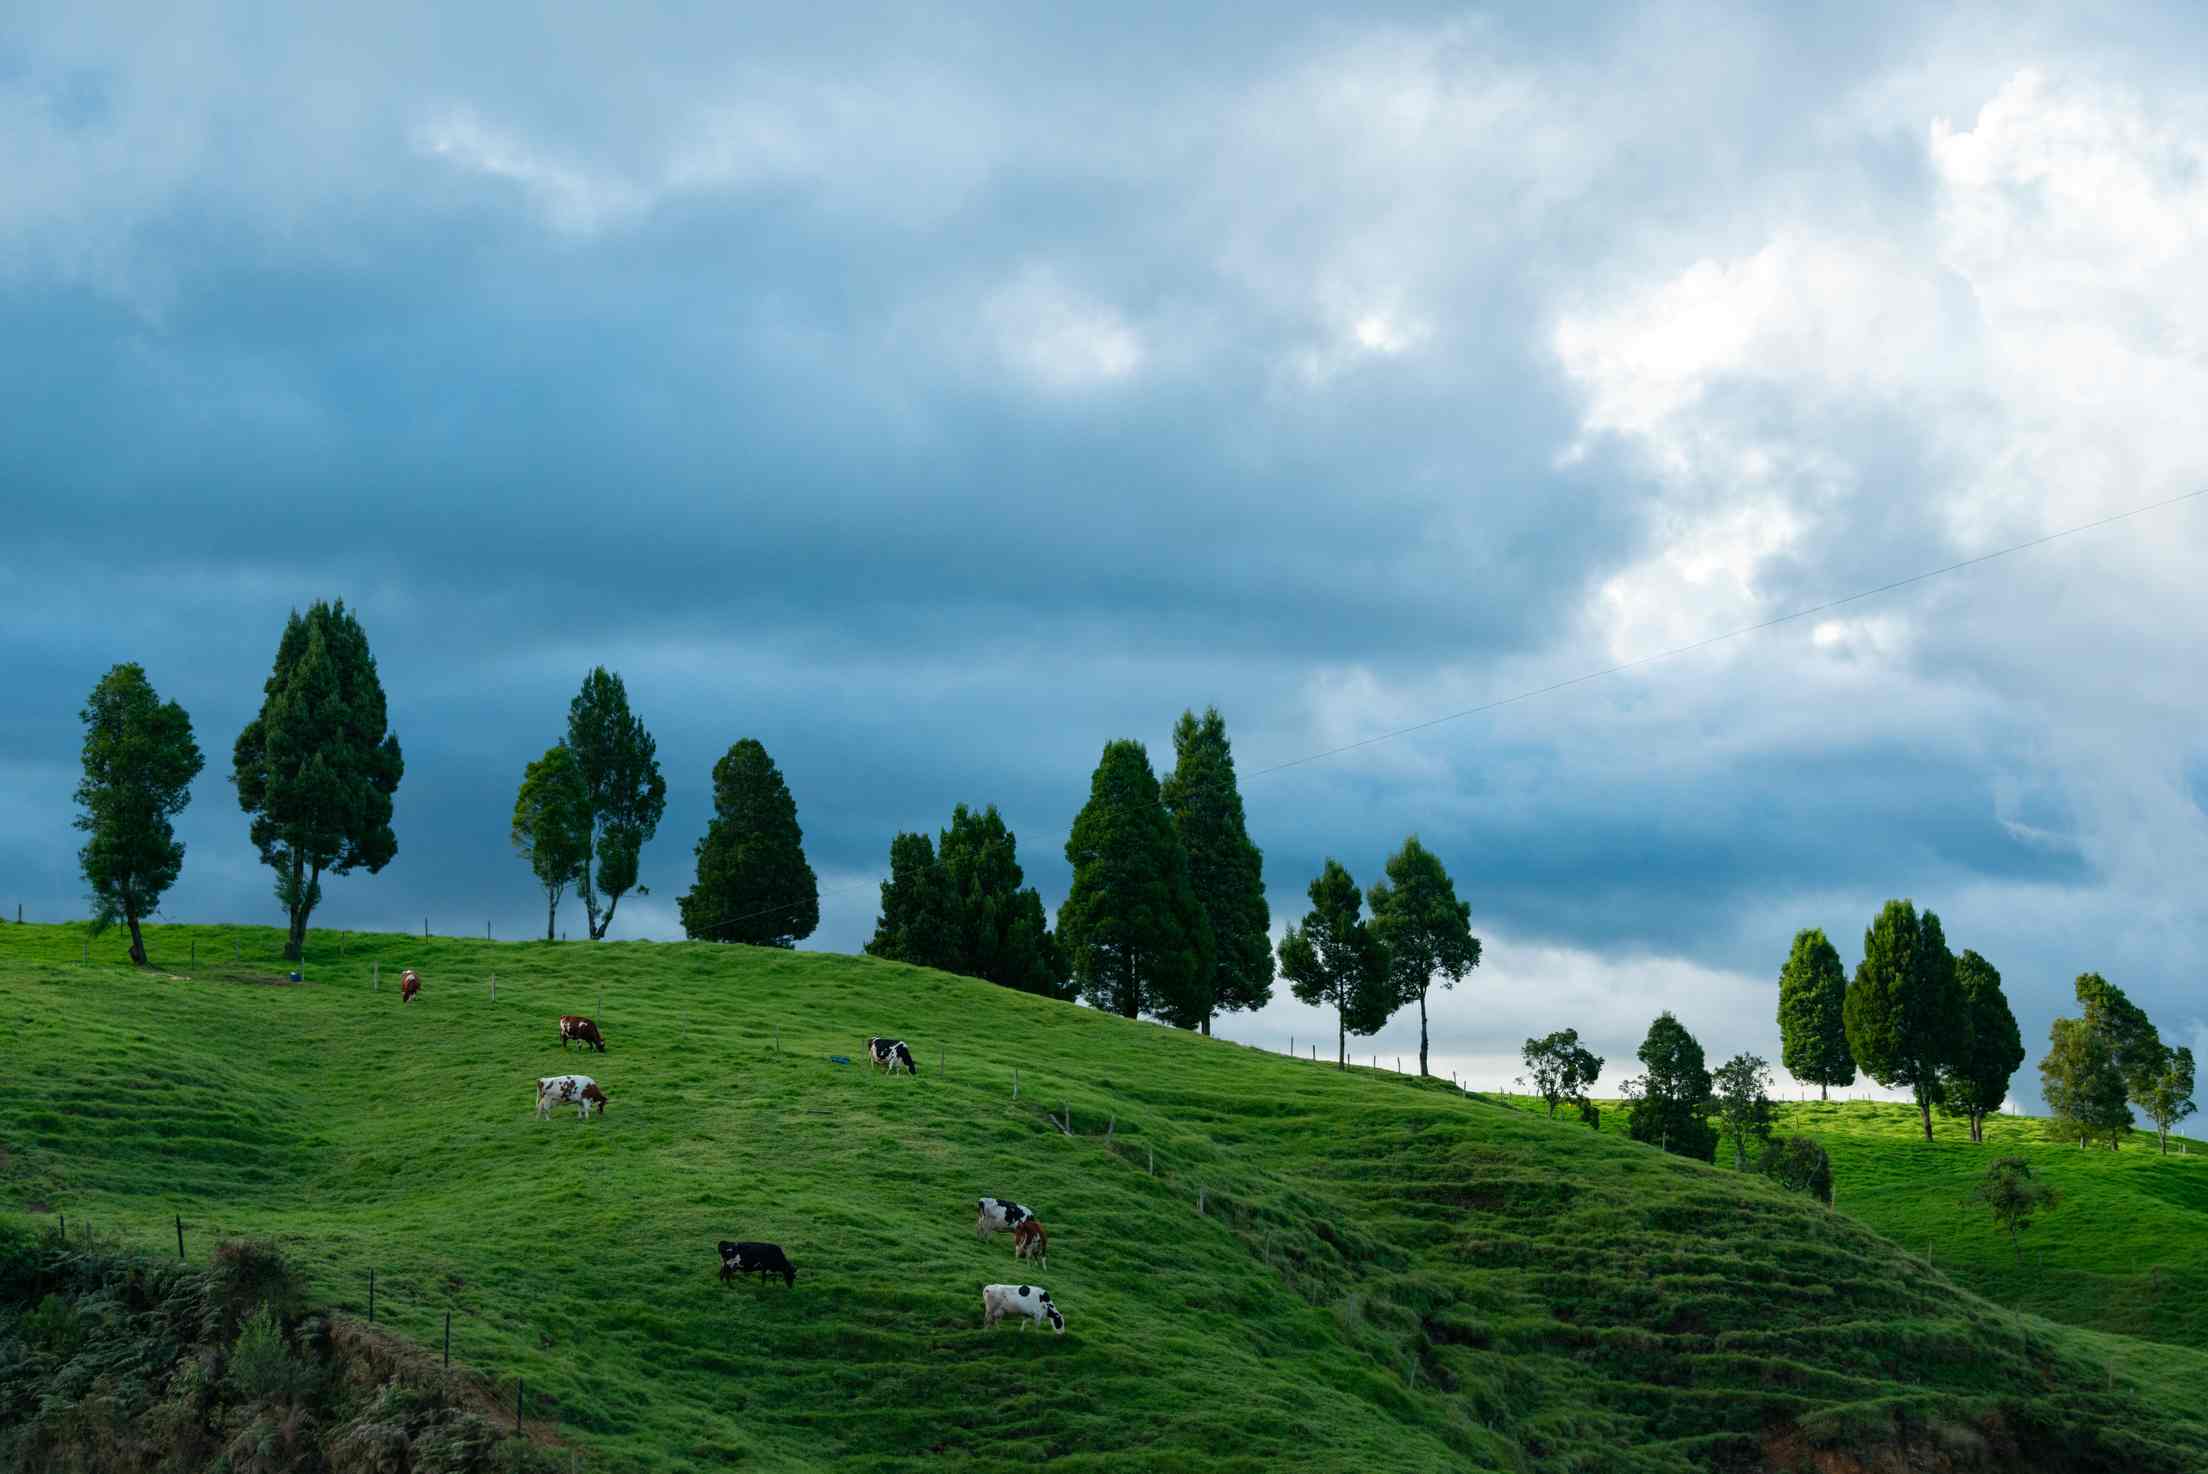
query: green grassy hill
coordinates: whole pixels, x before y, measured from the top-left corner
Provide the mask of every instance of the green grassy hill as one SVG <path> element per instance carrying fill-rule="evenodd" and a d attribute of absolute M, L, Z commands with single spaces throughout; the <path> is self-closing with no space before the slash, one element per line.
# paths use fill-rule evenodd
<path fill-rule="evenodd" d="M 373 1268 L 379 1321 L 429 1344 L 452 1313 L 455 1357 L 559 1427 L 602 1469 L 998 1468 L 1052 1457 L 1068 1470 L 1696 1470 L 1860 1467 L 1905 1451 L 1931 1468 L 2184 1470 L 2208 1467 L 2208 1354 L 2065 1327 L 1985 1301 L 1856 1220 L 1751 1180 L 1392 1074 L 1337 1071 L 872 959 L 689 945 L 512 944 L 315 934 L 304 986 L 281 986 L 270 930 L 159 927 L 148 973 L 123 967 L 112 936 L 82 965 L 78 931 L 0 925 L 0 983 L 15 1087 L 0 1098 L 0 1207 L 46 1209 L 159 1249 L 181 1215 L 195 1256 L 224 1234 L 272 1233 L 326 1301 L 363 1314 Z M 986 1192 L 1033 1204 L 1053 1232 L 1049 1270 L 1015 1269 L 1007 1238 L 974 1239 L 973 1198 Z M 1032 1278 L 1050 1287 L 1069 1334 L 980 1329 L 979 1285 Z M 801 1269 L 797 1287 L 717 1284 L 713 1243 L 724 1236 L 778 1240 Z M 596 1075 L 612 1100 L 604 1120 L 534 1119 L 533 1079 L 566 1068 Z M 894 1080 L 827 1061 L 883 1031 L 915 1044 L 924 1073 Z M 611 1052 L 562 1060 L 553 1021 L 563 1011 L 597 1015 Z M 411 964 L 428 980 L 423 997 L 402 1008 L 395 973 Z M 1045 1117 L 1070 1106 L 1072 1136 Z"/>

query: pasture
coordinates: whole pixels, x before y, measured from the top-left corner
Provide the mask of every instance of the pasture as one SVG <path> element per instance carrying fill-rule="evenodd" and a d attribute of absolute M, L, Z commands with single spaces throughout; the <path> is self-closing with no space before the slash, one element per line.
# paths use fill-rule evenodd
<path fill-rule="evenodd" d="M 54 1213 L 171 1253 L 179 1215 L 196 1259 L 222 1234 L 272 1234 L 328 1302 L 363 1314 L 373 1268 L 379 1322 L 432 1347 L 452 1312 L 455 1357 L 512 1398 L 515 1377 L 594 1469 L 992 1469 L 1050 1458 L 1067 1470 L 1687 1470 L 1805 1466 L 1815 1450 L 1948 1449 L 2028 1468 L 2178 1470 L 2208 1465 L 2208 1353 L 2074 1329 L 1985 1300 L 1857 1219 L 1879 1201 L 1835 1146 L 1842 1213 L 1743 1177 L 1391 1073 L 1342 1072 L 875 959 L 692 944 L 485 943 L 313 933 L 304 984 L 282 985 L 273 929 L 151 927 L 152 969 L 134 972 L 111 935 L 80 963 L 81 930 L 0 925 L 0 983 L 16 1086 L 0 1099 L 0 1207 Z M 974 1199 L 989 1193 L 1033 1206 L 1050 1229 L 1049 1287 L 1068 1333 L 981 1327 L 980 1285 L 1025 1280 L 1006 1235 L 976 1241 Z M 533 1079 L 570 1070 L 595 1076 L 610 1100 L 602 1119 L 534 1118 Z M 797 1283 L 719 1282 L 719 1239 L 779 1242 L 798 1269 Z M 863 1062 L 872 1033 L 909 1041 L 921 1074 L 884 1078 Z M 608 1052 L 562 1054 L 557 1017 L 596 1017 Z M 423 993 L 402 1007 L 397 974 L 420 969 Z"/>

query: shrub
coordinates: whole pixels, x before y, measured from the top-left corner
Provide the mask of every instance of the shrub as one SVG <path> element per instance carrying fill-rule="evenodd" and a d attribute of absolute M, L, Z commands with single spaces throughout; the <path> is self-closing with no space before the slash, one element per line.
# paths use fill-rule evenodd
<path fill-rule="evenodd" d="M 1757 1170 L 1790 1190 L 1807 1192 L 1829 1207 L 1833 1199 L 1833 1185 L 1830 1159 L 1823 1147 L 1810 1138 L 1796 1136 L 1768 1142 L 1759 1160 Z"/>
<path fill-rule="evenodd" d="M 303 1366 L 294 1357 L 285 1340 L 281 1323 L 273 1307 L 266 1304 L 246 1321 L 230 1354 L 228 1377 L 241 1400 L 248 1402 L 292 1398 L 301 1390 Z"/>

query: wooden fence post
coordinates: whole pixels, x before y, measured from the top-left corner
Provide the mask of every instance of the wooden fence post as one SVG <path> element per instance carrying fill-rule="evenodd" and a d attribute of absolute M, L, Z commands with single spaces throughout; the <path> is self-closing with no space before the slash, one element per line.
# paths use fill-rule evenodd
<path fill-rule="evenodd" d="M 1207 1190 L 1200 1187 L 1197 1209 L 1200 1216 L 1205 1214 L 1206 1207 Z"/>
<path fill-rule="evenodd" d="M 375 1318 L 375 1273 L 371 1268 L 368 1273 L 368 1320 L 372 1324 Z"/>
<path fill-rule="evenodd" d="M 1013 1082 L 1012 1098 L 1017 1100 L 1019 1096 L 1019 1072 L 1016 1066 L 1013 1072 L 1014 1077 Z"/>
<path fill-rule="evenodd" d="M 489 994 L 490 1000 L 495 1002 L 495 994 L 496 982 L 495 973 L 490 974 L 489 989 Z"/>
<path fill-rule="evenodd" d="M 444 1368 L 449 1371 L 450 1361 L 451 1321 L 451 1314 L 449 1309 L 445 1314 L 443 1360 L 444 1358 Z"/>
<path fill-rule="evenodd" d="M 178 1250 L 180 1261 L 186 1257 L 185 1250 L 183 1224 L 182 1226 L 180 1214 L 176 1218 L 176 1225 Z"/>
<path fill-rule="evenodd" d="M 516 1433 L 518 1437 L 523 1432 L 523 1410 L 525 1382 L 517 1377 L 516 1420 Z"/>
<path fill-rule="evenodd" d="M 1154 1175 L 1154 1146 L 1146 1146 L 1147 1162 L 1146 1170 L 1149 1175 Z"/>

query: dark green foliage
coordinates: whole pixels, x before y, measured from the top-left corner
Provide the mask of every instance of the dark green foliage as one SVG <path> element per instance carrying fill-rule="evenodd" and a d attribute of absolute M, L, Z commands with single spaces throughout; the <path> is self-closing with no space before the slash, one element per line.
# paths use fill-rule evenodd
<path fill-rule="evenodd" d="M 1909 1087 L 1919 1111 L 1925 1140 L 1932 1140 L 1931 1109 L 1941 1099 L 1941 1072 L 1955 1058 L 1964 1041 L 1964 1003 L 1938 917 L 1928 909 L 1920 917 L 1910 900 L 1890 900 L 1865 934 L 1862 959 L 1845 998 L 1843 1013 L 1847 1042 L 1859 1067 L 1885 1088 Z"/>
<path fill-rule="evenodd" d="M 590 824 L 588 853 L 577 877 L 591 939 L 602 939 L 609 929 L 620 898 L 630 890 L 648 896 L 649 888 L 639 884 L 641 847 L 652 838 L 665 809 L 666 784 L 656 759 L 656 742 L 630 709 L 621 677 L 595 666 L 570 704 L 566 745 L 573 751 L 586 796 Z"/>
<path fill-rule="evenodd" d="M 1142 744 L 1124 739 L 1106 743 L 1094 774 L 1090 797 L 1075 819 L 1064 852 L 1073 872 L 1069 893 L 1058 915 L 1058 938 L 1081 996 L 1097 1007 L 1129 1018 L 1149 1013 L 1182 1027 L 1195 1027 L 1212 1006 L 1213 944 L 1210 925 L 1193 889 L 1188 863 Z"/>
<path fill-rule="evenodd" d="M 1580 1120 L 1591 1128 L 1599 1132 L 1601 1119 L 1601 1109 L 1593 1100 L 1583 1097 L 1578 1103 L 1578 1112 Z"/>
<path fill-rule="evenodd" d="M 714 817 L 696 847 L 696 884 L 677 901 L 686 935 L 692 939 L 790 948 L 817 929 L 819 918 L 817 878 L 804 855 L 795 802 L 781 773 L 759 741 L 747 737 L 734 743 L 713 768 Z"/>
<path fill-rule="evenodd" d="M 897 833 L 890 845 L 890 878 L 881 883 L 881 909 L 874 934 L 863 949 L 870 955 L 953 972 L 960 957 L 956 898 L 948 876 L 938 863 L 933 843 L 925 833 Z"/>
<path fill-rule="evenodd" d="M 1942 1069 L 1943 1109 L 1966 1118 L 1973 1142 L 1982 1142 L 1985 1116 L 2003 1105 L 2013 1073 L 2026 1058 L 2019 1027 L 2003 993 L 1999 972 L 1975 951 L 1967 949 L 1956 959 L 1956 979 L 1963 998 L 1964 1038 L 1955 1058 Z"/>
<path fill-rule="evenodd" d="M 2128 1093 L 2135 1099 L 2145 1094 L 2164 1067 L 2166 1050 L 2148 1016 L 2128 999 L 2124 992 L 2097 973 L 2088 972 L 2075 979 L 2074 994 L 2083 1008 L 2083 1022 L 2106 1042 L 2116 1069 L 2123 1077 Z"/>
<path fill-rule="evenodd" d="M 548 904 L 547 941 L 555 940 L 558 905 L 568 885 L 578 882 L 589 864 L 591 831 L 589 796 L 573 751 L 562 741 L 527 766 L 512 816 L 510 834 L 515 851 L 523 857 L 546 894 Z"/>
<path fill-rule="evenodd" d="M 1852 1084 L 1857 1064 L 1848 1044 L 1843 1017 L 1847 980 L 1839 956 L 1820 928 L 1799 930 L 1779 978 L 1778 1021 L 1782 1038 L 1782 1064 L 1796 1080 L 1819 1085 L 1821 1100 L 1829 1097 L 1829 1087 Z"/>
<path fill-rule="evenodd" d="M 2054 1187 L 2037 1179 L 2028 1161 L 2021 1157 L 2005 1156 L 1993 1162 L 1968 1203 L 1982 1204 L 1989 1210 L 1997 1226 L 2008 1234 L 2017 1263 L 2021 1265 L 2020 1233 L 2029 1227 L 2035 1214 L 2051 1210 L 2061 1202 L 2060 1195 Z"/>
<path fill-rule="evenodd" d="M 891 879 L 882 885 L 882 908 L 868 954 L 954 972 L 1049 997 L 1070 998 L 1069 974 L 1055 936 L 1049 929 L 1038 891 L 1023 885 L 1024 875 L 1016 855 L 1016 839 L 992 804 L 978 814 L 959 803 L 936 845 L 920 834 L 899 834 L 891 844 Z"/>
<path fill-rule="evenodd" d="M 131 959 L 141 966 L 147 961 L 139 922 L 157 911 L 160 898 L 179 876 L 185 848 L 174 836 L 171 820 L 190 803 L 189 786 L 205 764 L 186 713 L 175 701 L 162 704 L 138 664 L 114 665 L 95 687 L 80 715 L 85 727 L 82 778 L 74 798 L 83 811 L 73 825 L 90 836 L 79 852 L 81 870 L 91 891 L 96 931 L 122 920 L 131 932 Z"/>
<path fill-rule="evenodd" d="M 1441 861 L 1412 834 L 1386 864 L 1386 880 L 1372 885 L 1369 895 L 1374 935 L 1388 955 L 1391 990 L 1398 1005 L 1416 1001 L 1420 1012 L 1420 1075 L 1428 1075 L 1427 992 L 1436 980 L 1449 989 L 1480 963 L 1481 943 L 1469 930 L 1469 904 L 1456 899 L 1453 883 Z"/>
<path fill-rule="evenodd" d="M 1176 764 L 1161 786 L 1161 796 L 1187 857 L 1192 890 L 1211 927 L 1214 951 L 1207 992 L 1200 986 L 1195 995 L 1201 1031 L 1208 1035 L 1213 1012 L 1261 1009 L 1271 997 L 1274 968 L 1269 911 L 1262 878 L 1262 851 L 1250 840 L 1223 718 L 1214 706 L 1200 719 L 1185 709 L 1173 732 Z"/>
<path fill-rule="evenodd" d="M 1628 1134 L 1634 1139 L 1658 1146 L 1666 1152 L 1714 1163 L 1718 1135 L 1707 1120 L 1713 1105 L 1712 1082 L 1701 1046 L 1668 1010 L 1655 1019 L 1637 1055 L 1646 1068 L 1646 1074 L 1624 1083 L 1628 1104 Z"/>
<path fill-rule="evenodd" d="M 317 601 L 303 617 L 293 610 L 283 633 L 260 712 L 236 740 L 232 778 L 241 808 L 252 817 L 250 835 L 264 862 L 276 872 L 275 894 L 289 917 L 288 957 L 299 958 L 309 917 L 321 898 L 320 876 L 363 869 L 376 874 L 397 854 L 392 824 L 393 796 L 405 770 L 398 739 L 388 732 L 385 697 L 365 633 L 341 600 L 334 605 Z"/>
<path fill-rule="evenodd" d="M 1537 1039 L 1527 1038 L 1521 1054 L 1537 1093 L 1546 1103 L 1551 1118 L 1561 1102 L 1578 1106 L 1583 1120 L 1591 1106 L 1585 1091 L 1599 1077 L 1604 1061 L 1580 1045 L 1576 1029 L 1568 1028 Z"/>
<path fill-rule="evenodd" d="M 2106 1133 L 2113 1151 L 2133 1125 L 2126 1084 L 2107 1037 L 2086 1020 L 2057 1018 L 2051 1022 L 2049 1051 L 2040 1064 L 2043 1097 L 2053 1117 L 2075 1132 L 2082 1148 L 2090 1138 Z"/>
<path fill-rule="evenodd" d="M 1767 1062 L 1753 1053 L 1741 1053 L 1722 1064 L 1714 1075 L 1715 1100 L 1721 1134 L 1734 1146 L 1736 1170 L 1747 1170 L 1750 1142 L 1768 1144 L 1775 1118 L 1768 1092 L 1771 1082 Z"/>
<path fill-rule="evenodd" d="M 1312 906 L 1300 925 L 1290 924 L 1279 947 L 1280 970 L 1298 1000 L 1313 1007 L 1332 1007 L 1337 1013 L 1338 1068 L 1346 1068 L 1346 1037 L 1350 1034 L 1367 1035 L 1383 1027 L 1393 1007 L 1386 952 L 1361 916 L 1362 898 L 1351 874 L 1330 856 L 1307 890 Z"/>
<path fill-rule="evenodd" d="M 2176 1125 L 2195 1112 L 2196 1106 L 2193 1099 L 2195 1067 L 2193 1054 L 2187 1046 L 2167 1050 L 2162 1071 L 2147 1082 L 2147 1089 L 2137 1100 L 2139 1107 L 2155 1125 L 2162 1154 L 2168 1155 L 2169 1136 Z"/>
<path fill-rule="evenodd" d="M 1791 1136 L 1783 1139 L 1767 1140 L 1756 1169 L 1790 1190 L 1807 1193 L 1828 1206 L 1833 1202 L 1833 1179 L 1830 1157 L 1819 1143 L 1807 1137 Z"/>

